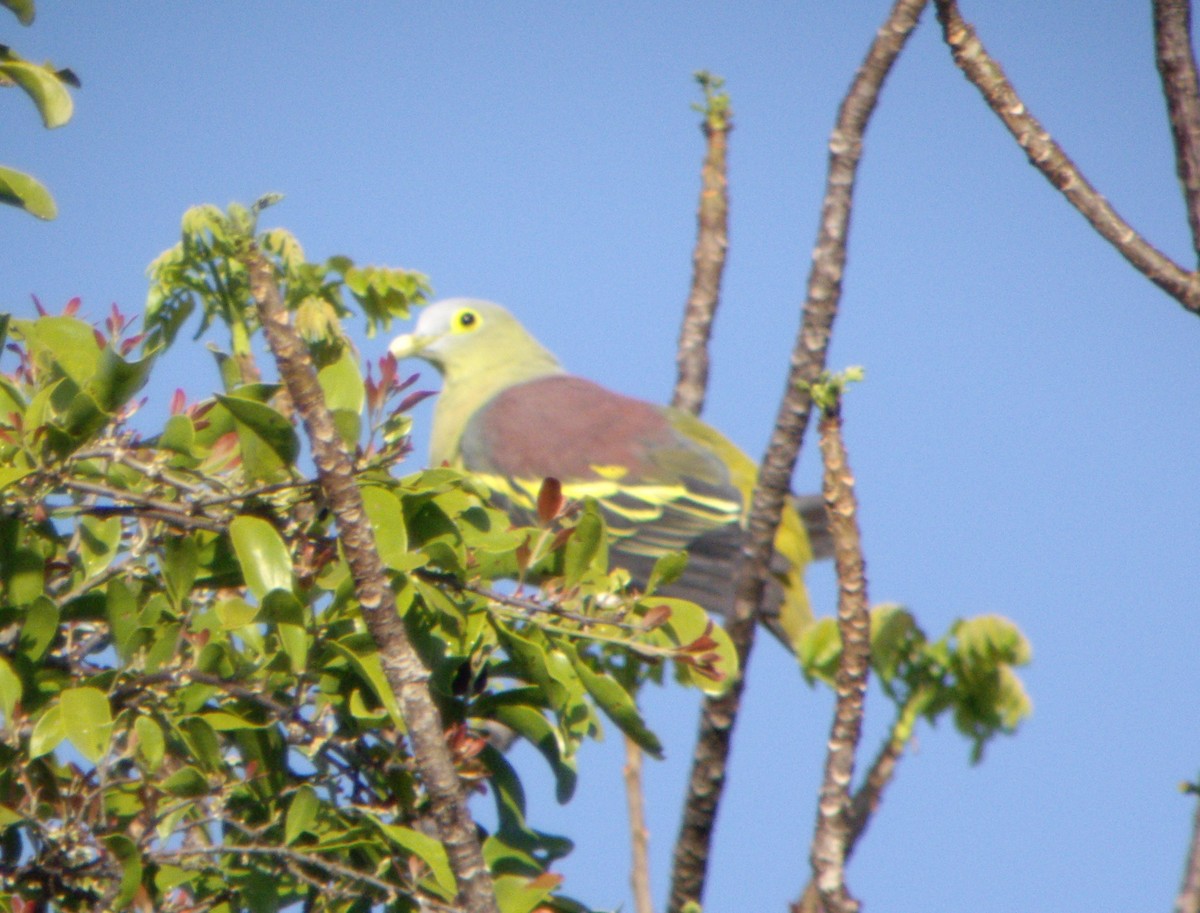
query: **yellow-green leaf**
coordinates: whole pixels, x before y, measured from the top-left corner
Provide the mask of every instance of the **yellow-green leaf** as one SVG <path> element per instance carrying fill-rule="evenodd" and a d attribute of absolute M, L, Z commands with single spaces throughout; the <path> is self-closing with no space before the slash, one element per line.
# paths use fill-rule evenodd
<path fill-rule="evenodd" d="M 394 569 L 406 569 L 411 566 L 406 526 L 403 509 L 399 499 L 389 491 L 379 486 L 369 485 L 361 488 L 365 510 L 374 532 L 379 555 L 385 565 Z"/>
<path fill-rule="evenodd" d="M 306 832 L 311 832 L 312 825 L 316 822 L 320 801 L 313 789 L 308 786 L 302 786 L 297 790 L 290 803 L 285 821 L 285 844 L 290 845 Z"/>
<path fill-rule="evenodd" d="M 66 738 L 66 734 L 59 705 L 55 704 L 47 709 L 35 725 L 30 738 L 29 755 L 31 759 L 35 759 L 51 752 Z"/>
<path fill-rule="evenodd" d="M 33 215 L 44 220 L 53 220 L 57 214 L 56 204 L 46 187 L 28 174 L 0 165 L 0 203 L 23 209 Z"/>
<path fill-rule="evenodd" d="M 271 524 L 261 518 L 245 516 L 235 518 L 230 525 L 230 536 L 247 585 L 254 596 L 261 601 L 271 591 L 277 589 L 291 591 L 293 582 L 292 561 L 286 546 L 279 534 Z"/>
<path fill-rule="evenodd" d="M 64 690 L 59 697 L 63 730 L 72 744 L 85 758 L 93 763 L 98 762 L 107 752 L 112 736 L 113 722 L 110 703 L 106 694 L 95 687 L 81 687 Z"/>
<path fill-rule="evenodd" d="M 71 117 L 73 110 L 71 97 L 62 80 L 51 67 L 11 58 L 0 62 L 0 76 L 6 76 L 23 89 L 35 103 L 43 120 L 44 126 L 51 129 L 65 124 Z"/>

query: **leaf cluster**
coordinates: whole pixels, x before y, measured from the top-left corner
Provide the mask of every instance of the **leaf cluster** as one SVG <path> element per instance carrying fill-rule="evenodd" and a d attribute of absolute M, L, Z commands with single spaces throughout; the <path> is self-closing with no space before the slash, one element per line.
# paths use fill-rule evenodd
<path fill-rule="evenodd" d="M 71 119 L 74 104 L 66 87 L 81 85 L 72 71 L 26 60 L 6 45 L 0 45 L 0 88 L 20 88 L 35 105 L 45 127 L 51 129 L 61 126 Z M 30 174 L 0 165 L 0 203 L 18 207 L 41 219 L 53 219 L 56 215 L 56 206 L 48 190 Z M 22 25 L 31 25 L 35 14 L 33 0 L 0 0 L 0 5 L 11 11 Z"/>
<path fill-rule="evenodd" d="M 377 647 L 365 627 L 331 516 L 306 470 L 294 418 L 278 385 L 260 381 L 251 342 L 257 328 L 236 254 L 255 225 L 258 208 L 199 208 L 186 214 L 182 241 L 155 262 L 145 326 L 138 335 L 116 310 L 102 332 L 79 319 L 75 301 L 61 314 L 0 323 L 12 338 L 0 395 L 0 911 L 42 902 L 61 910 L 152 908 L 273 911 L 298 903 L 318 911 L 441 909 L 454 902 L 456 887 Z M 521 776 L 490 739 L 514 731 L 538 747 L 565 802 L 575 787 L 578 749 L 609 720 L 653 754 L 662 750 L 636 709 L 634 670 L 673 664 L 684 682 L 718 692 L 737 670 L 729 638 L 694 604 L 625 592 L 623 572 L 609 572 L 604 520 L 594 504 L 566 502 L 548 486 L 536 526 L 515 529 L 477 482 L 446 468 L 397 477 L 393 467 L 407 452 L 407 411 L 417 399 L 388 357 L 365 380 L 339 324 L 352 300 L 376 326 L 404 313 L 424 293 L 424 278 L 401 270 L 358 268 L 345 257 L 308 265 L 291 236 L 276 229 L 257 238 L 274 259 L 296 323 L 308 321 L 322 388 L 355 464 L 363 499 L 406 626 L 427 667 L 460 778 L 467 787 L 492 794 L 498 822 L 483 844 L 503 913 L 580 907 L 559 894 L 552 864 L 571 849 L 569 840 L 541 832 L 527 820 Z M 215 352 L 225 389 L 193 404 L 177 391 L 161 429 L 134 429 L 139 401 L 190 314 L 199 312 L 201 328 L 226 326 L 231 350 Z M 678 561 L 663 561 L 655 582 L 679 573 Z"/>
<path fill-rule="evenodd" d="M 911 739 L 916 721 L 922 717 L 933 723 L 949 712 L 957 729 L 972 742 L 972 761 L 979 762 L 986 745 L 996 734 L 1013 732 L 1032 711 L 1032 703 L 1014 669 L 1029 663 L 1033 655 L 1028 641 L 1013 622 L 996 614 L 956 620 L 942 637 L 931 641 L 910 611 L 900 605 L 884 604 L 871 609 L 871 665 L 886 697 L 895 705 L 895 722 L 891 737 L 904 745 Z M 798 658 L 807 677 L 832 685 L 842 647 L 834 618 L 822 618 L 805 631 L 799 642 Z"/>

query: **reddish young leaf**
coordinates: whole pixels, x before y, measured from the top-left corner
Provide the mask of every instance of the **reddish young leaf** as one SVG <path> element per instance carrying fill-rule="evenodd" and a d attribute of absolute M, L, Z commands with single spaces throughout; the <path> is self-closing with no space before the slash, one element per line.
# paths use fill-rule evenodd
<path fill-rule="evenodd" d="M 523 573 L 528 568 L 532 552 L 528 537 L 518 545 L 515 550 L 515 557 L 517 562 L 518 570 Z"/>
<path fill-rule="evenodd" d="M 539 520 L 542 525 L 547 525 L 561 512 L 563 505 L 563 498 L 561 482 L 557 479 L 552 477 L 548 477 L 543 480 L 537 499 L 537 509 Z"/>
<path fill-rule="evenodd" d="M 648 611 L 643 618 L 642 623 L 642 627 L 646 630 L 652 630 L 657 628 L 669 620 L 672 614 L 672 609 L 667 604 L 659 604 Z"/>

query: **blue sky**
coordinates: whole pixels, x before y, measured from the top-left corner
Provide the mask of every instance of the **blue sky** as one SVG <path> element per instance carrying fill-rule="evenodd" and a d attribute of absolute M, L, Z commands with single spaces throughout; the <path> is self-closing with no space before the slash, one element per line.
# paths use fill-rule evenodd
<path fill-rule="evenodd" d="M 2 40 L 26 56 L 71 66 L 83 80 L 74 121 L 48 134 L 18 93 L 0 93 L 0 162 L 33 171 L 53 189 L 61 214 L 52 224 L 0 210 L 5 252 L 0 308 L 27 315 L 32 292 L 53 309 L 79 294 L 87 316 L 142 308 L 147 262 L 175 241 L 185 207 L 286 193 L 267 220 L 293 229 L 312 258 L 338 253 L 427 272 L 438 294 L 488 297 L 509 305 L 572 370 L 649 400 L 669 396 L 677 325 L 689 278 L 701 144 L 690 74 L 703 67 L 726 77 L 733 100 L 731 248 L 706 418 L 759 458 L 781 390 L 812 248 L 833 112 L 887 7 L 886 2 L 457 3 L 69 4 L 44 0 L 31 30 L 8 19 Z M 1198 770 L 1200 533 L 1200 323 L 1130 269 L 1034 171 L 949 60 L 930 9 L 888 84 L 868 135 L 831 366 L 866 365 L 845 409 L 873 600 L 906 602 L 934 636 L 960 616 L 997 611 L 1015 620 L 1034 643 L 1034 663 L 1024 674 L 1036 712 L 1015 738 L 995 742 L 978 768 L 951 727 L 924 728 L 850 868 L 850 887 L 874 909 L 940 911 L 1168 909 L 1177 891 L 1193 805 L 1176 788 Z M 1011 0 L 964 8 L 1031 108 L 1124 217 L 1185 265 L 1190 247 L 1154 65 L 1148 3 L 1074 4 Z M 803 885 L 830 700 L 802 684 L 789 656 L 764 637 L 753 660 L 706 906 L 709 910 L 782 909 Z M 519 754 L 535 823 L 577 839 L 564 888 L 599 907 L 628 903 L 619 738 L 585 750 L 578 798 L 559 809 L 537 757 Z M 669 761 L 648 768 L 656 898 L 661 904 L 692 737 L 695 699 L 675 688 L 648 694 L 648 716 L 668 745 Z M 160 410 L 176 385 L 203 396 L 219 383 L 200 345 L 159 367 Z M 822 568 L 811 579 L 816 605 L 830 609 L 832 579 Z M 806 445 L 796 487 L 816 485 L 815 446 Z M 382 355 L 387 339 L 367 340 L 356 326 L 365 354 Z"/>

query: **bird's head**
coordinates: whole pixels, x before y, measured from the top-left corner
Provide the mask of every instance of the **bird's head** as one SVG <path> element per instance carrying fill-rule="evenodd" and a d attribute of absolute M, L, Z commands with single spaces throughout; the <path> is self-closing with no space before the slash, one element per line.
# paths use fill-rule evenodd
<path fill-rule="evenodd" d="M 505 308 L 492 302 L 463 298 L 455 298 L 435 302 L 422 310 L 412 333 L 395 337 L 388 349 L 399 361 L 411 357 L 420 358 L 434 365 L 449 383 L 482 375 L 511 383 L 561 371 L 559 363 Z"/>

